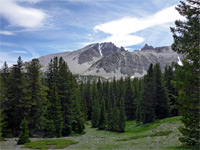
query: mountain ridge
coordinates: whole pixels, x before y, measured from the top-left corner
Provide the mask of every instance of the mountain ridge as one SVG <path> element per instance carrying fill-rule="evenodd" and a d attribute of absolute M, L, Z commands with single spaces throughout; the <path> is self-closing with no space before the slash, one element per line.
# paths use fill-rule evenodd
<path fill-rule="evenodd" d="M 106 43 L 96 43 L 88 45 L 80 49 L 73 51 L 46 55 L 38 58 L 42 66 L 42 71 L 46 71 L 48 67 L 48 64 L 52 58 L 56 57 L 62 57 L 66 61 L 68 65 L 70 70 L 73 74 L 90 75 L 101 76 L 105 78 L 111 78 L 115 76 L 117 78 L 128 76 L 141 77 L 145 75 L 148 68 L 150 64 L 160 63 L 161 70 L 164 71 L 164 66 L 169 65 L 173 62 L 178 62 L 179 60 L 178 58 L 183 59 L 182 55 L 176 53 L 176 52 L 172 51 L 170 46 L 156 47 L 146 44 L 144 46 L 141 50 L 137 50 L 130 52 L 121 47 L 120 48 L 116 46 L 110 42 L 109 43 L 105 42 Z"/>

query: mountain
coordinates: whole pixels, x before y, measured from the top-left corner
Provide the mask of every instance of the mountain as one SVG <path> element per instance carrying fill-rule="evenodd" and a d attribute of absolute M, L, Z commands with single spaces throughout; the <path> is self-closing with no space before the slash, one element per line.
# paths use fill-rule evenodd
<path fill-rule="evenodd" d="M 42 66 L 42 71 L 46 71 L 48 67 L 48 64 L 52 58 L 57 57 L 62 57 L 67 63 L 69 67 L 73 74 L 90 75 L 103 76 L 101 77 L 108 78 L 114 77 L 118 78 L 130 75 L 136 77 L 141 77 L 146 74 L 146 72 L 150 64 L 160 63 L 162 72 L 164 71 L 165 65 L 169 65 L 173 62 L 178 62 L 182 56 L 171 50 L 170 46 L 156 47 L 150 46 L 147 44 L 140 50 L 136 50 L 132 52 L 126 51 L 123 47 L 119 48 L 114 45 L 115 44 L 111 43 L 97 43 L 89 45 L 81 49 L 75 51 L 52 54 L 40 57 L 39 60 Z"/>

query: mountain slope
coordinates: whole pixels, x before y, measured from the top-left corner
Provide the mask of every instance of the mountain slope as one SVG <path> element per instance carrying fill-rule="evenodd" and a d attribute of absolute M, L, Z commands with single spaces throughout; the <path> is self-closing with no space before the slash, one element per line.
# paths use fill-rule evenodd
<path fill-rule="evenodd" d="M 164 71 L 164 66 L 169 65 L 173 62 L 177 62 L 180 60 L 177 58 L 182 58 L 182 56 L 172 51 L 170 47 L 164 46 L 166 47 L 157 47 L 155 48 L 146 44 L 141 50 L 136 50 L 132 52 L 126 51 L 123 47 L 119 48 L 112 43 L 96 43 L 87 46 L 81 49 L 71 52 L 67 52 L 47 55 L 39 58 L 40 63 L 43 67 L 43 71 L 47 70 L 48 64 L 52 58 L 56 57 L 54 56 L 60 57 L 62 56 L 67 63 L 69 67 L 73 74 L 92 75 L 103 76 L 101 77 L 107 78 L 114 77 L 119 78 L 122 76 L 128 76 L 128 75 L 136 77 L 142 77 L 146 72 L 150 64 L 151 63 L 155 64 L 160 62 L 161 70 Z"/>

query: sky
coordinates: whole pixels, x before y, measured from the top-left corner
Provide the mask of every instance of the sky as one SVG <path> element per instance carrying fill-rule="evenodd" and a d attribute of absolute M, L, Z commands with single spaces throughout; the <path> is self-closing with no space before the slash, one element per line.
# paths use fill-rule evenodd
<path fill-rule="evenodd" d="M 49 54 L 76 50 L 93 43 L 110 42 L 114 43 L 118 47 L 122 46 L 131 51 L 142 48 L 146 43 L 155 47 L 162 46 L 169 46 L 174 42 L 170 31 L 170 27 L 173 27 L 175 20 L 180 20 L 184 19 L 175 9 L 175 5 L 179 4 L 179 0 L 0 0 L 0 65 L 1 67 L 6 60 L 9 66 L 16 63 L 18 56 L 21 56 L 23 61 L 28 61 L 34 58 Z"/>

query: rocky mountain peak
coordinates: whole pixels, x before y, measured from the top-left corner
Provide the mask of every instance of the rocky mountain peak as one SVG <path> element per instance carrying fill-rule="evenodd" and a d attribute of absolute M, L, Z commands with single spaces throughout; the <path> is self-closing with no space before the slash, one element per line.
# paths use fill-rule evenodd
<path fill-rule="evenodd" d="M 154 50 L 154 47 L 150 45 L 146 44 L 145 44 L 143 48 L 142 47 L 141 51 L 150 50 Z"/>
<path fill-rule="evenodd" d="M 99 58 L 110 55 L 111 53 L 116 52 L 121 52 L 126 50 L 123 47 L 119 48 L 111 42 L 105 42 L 103 43 L 98 43 L 92 44 L 88 46 L 86 46 L 82 52 L 79 57 L 79 64 L 82 64 L 93 60 L 94 57 Z"/>

